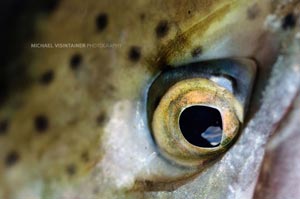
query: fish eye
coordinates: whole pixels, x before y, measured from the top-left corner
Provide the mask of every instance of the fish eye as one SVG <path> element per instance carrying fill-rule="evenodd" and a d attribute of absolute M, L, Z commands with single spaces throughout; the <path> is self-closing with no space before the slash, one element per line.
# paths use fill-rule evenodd
<path fill-rule="evenodd" d="M 247 59 L 221 59 L 209 61 L 193 63 L 181 66 L 177 66 L 168 70 L 162 72 L 156 76 L 148 90 L 147 101 L 147 113 L 148 123 L 154 140 L 161 155 L 168 160 L 179 165 L 193 167 L 202 166 L 216 159 L 229 149 L 237 138 L 243 123 L 255 76 L 256 66 L 254 61 Z"/>

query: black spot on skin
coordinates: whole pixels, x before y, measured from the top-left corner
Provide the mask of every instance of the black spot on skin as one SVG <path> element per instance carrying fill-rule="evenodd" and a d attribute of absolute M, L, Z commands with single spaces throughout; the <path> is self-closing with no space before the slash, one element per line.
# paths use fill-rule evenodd
<path fill-rule="evenodd" d="M 81 158 L 84 162 L 88 162 L 90 160 L 89 153 L 86 151 L 81 154 Z"/>
<path fill-rule="evenodd" d="M 34 120 L 34 124 L 36 131 L 40 133 L 44 133 L 48 128 L 49 127 L 49 123 L 48 118 L 44 115 L 37 115 Z"/>
<path fill-rule="evenodd" d="M 199 56 L 200 55 L 201 55 L 203 50 L 201 46 L 198 47 L 193 50 L 192 50 L 191 54 L 193 58 L 194 56 L 194 58 Z"/>
<path fill-rule="evenodd" d="M 20 158 L 18 153 L 16 151 L 12 151 L 8 153 L 5 158 L 5 165 L 8 167 L 10 167 L 14 165 L 18 162 Z"/>
<path fill-rule="evenodd" d="M 0 136 L 6 134 L 9 127 L 9 122 L 6 118 L 5 120 L 0 120 Z"/>
<path fill-rule="evenodd" d="M 254 20 L 259 14 L 260 10 L 258 5 L 256 4 L 254 4 L 254 5 L 248 8 L 247 13 L 247 18 L 250 20 Z"/>
<path fill-rule="evenodd" d="M 66 167 L 66 171 L 69 176 L 72 176 L 76 174 L 76 170 L 77 170 L 75 165 L 73 164 L 71 164 Z"/>
<path fill-rule="evenodd" d="M 77 70 L 80 66 L 82 62 L 82 56 L 79 54 L 75 54 L 71 57 L 70 62 L 70 66 L 72 70 Z"/>
<path fill-rule="evenodd" d="M 108 23 L 108 17 L 106 13 L 100 13 L 96 18 L 96 26 L 98 31 L 102 31 L 107 27 Z"/>
<path fill-rule="evenodd" d="M 52 82 L 54 78 L 54 74 L 53 70 L 49 70 L 47 71 L 43 74 L 42 75 L 40 79 L 40 83 L 44 85 L 47 85 Z"/>
<path fill-rule="evenodd" d="M 167 34 L 169 30 L 169 25 L 167 21 L 165 20 L 161 21 L 160 21 L 156 27 L 155 29 L 156 35 L 159 38 L 165 37 Z"/>
<path fill-rule="evenodd" d="M 296 24 L 296 19 L 293 13 L 290 13 L 284 17 L 282 23 L 282 28 L 285 30 L 294 28 Z"/>
<path fill-rule="evenodd" d="M 189 9 L 188 12 L 189 16 L 191 13 L 191 11 Z"/>
<path fill-rule="evenodd" d="M 132 46 L 129 51 L 128 56 L 128 57 L 132 62 L 136 62 L 140 59 L 141 55 L 141 48 L 137 46 Z"/>
<path fill-rule="evenodd" d="M 102 126 L 105 122 L 107 118 L 105 113 L 103 112 L 104 113 L 100 113 L 98 117 L 96 119 L 97 124 L 100 126 Z"/>
<path fill-rule="evenodd" d="M 146 14 L 142 13 L 140 15 L 140 20 L 143 21 L 145 20 L 145 15 Z"/>

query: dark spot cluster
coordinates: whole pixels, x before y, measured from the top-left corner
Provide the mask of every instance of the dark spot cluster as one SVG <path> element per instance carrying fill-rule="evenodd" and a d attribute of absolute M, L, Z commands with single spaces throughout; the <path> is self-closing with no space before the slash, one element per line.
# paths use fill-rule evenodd
<path fill-rule="evenodd" d="M 296 21 L 296 19 L 295 15 L 292 13 L 287 14 L 283 19 L 282 22 L 282 28 L 285 30 L 291 29 L 295 27 L 297 19 Z"/>
<path fill-rule="evenodd" d="M 0 120 L 0 136 L 6 134 L 7 131 L 9 127 L 9 121 L 6 119 L 2 120 Z"/>
<path fill-rule="evenodd" d="M 169 25 L 168 21 L 164 20 L 163 20 L 159 22 L 155 29 L 155 31 L 157 38 L 162 38 L 166 36 L 169 30 Z"/>
<path fill-rule="evenodd" d="M 40 79 L 40 83 L 44 85 L 48 85 L 49 84 L 53 81 L 54 77 L 54 73 L 53 70 L 49 70 L 45 72 L 41 75 Z"/>
<path fill-rule="evenodd" d="M 77 53 L 73 55 L 70 60 L 70 68 L 73 70 L 77 70 L 80 66 L 82 62 L 82 58 L 81 54 Z"/>
<path fill-rule="evenodd" d="M 101 13 L 97 15 L 96 20 L 96 27 L 98 31 L 102 31 L 105 30 L 106 26 L 107 28 L 108 22 L 108 17 L 106 13 Z"/>
<path fill-rule="evenodd" d="M 45 133 L 49 126 L 49 122 L 47 117 L 45 115 L 41 114 L 39 115 L 37 115 L 34 120 L 34 124 L 35 128 L 38 133 Z"/>
<path fill-rule="evenodd" d="M 191 53 L 192 57 L 195 57 L 193 58 L 197 57 L 202 54 L 203 48 L 202 50 L 202 46 L 200 46 L 198 47 L 194 49 L 193 49 Z"/>
<path fill-rule="evenodd" d="M 132 62 L 136 62 L 140 59 L 141 55 L 141 48 L 137 46 L 132 46 L 129 51 L 128 56 L 128 57 Z"/>
<path fill-rule="evenodd" d="M 19 152 L 12 150 L 14 151 L 11 151 L 6 155 L 5 160 L 5 165 L 8 167 L 10 167 L 14 165 L 19 161 L 20 157 L 18 153 Z"/>

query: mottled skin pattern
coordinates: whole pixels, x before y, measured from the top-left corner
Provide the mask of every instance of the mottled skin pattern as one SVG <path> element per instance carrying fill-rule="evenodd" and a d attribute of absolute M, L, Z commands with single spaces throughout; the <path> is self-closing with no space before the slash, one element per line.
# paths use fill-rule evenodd
<path fill-rule="evenodd" d="M 248 57 L 256 60 L 261 73 L 257 87 L 262 87 L 264 77 L 274 60 L 277 44 L 264 25 L 267 15 L 273 12 L 274 6 L 268 1 L 231 0 L 165 1 L 154 0 L 128 1 L 61 0 L 49 14 L 42 14 L 35 20 L 34 37 L 27 43 L 18 61 L 27 67 L 29 84 L 24 89 L 11 92 L 0 106 L 0 198 L 9 199 L 45 198 L 49 199 L 64 198 L 144 198 L 158 197 L 155 193 L 149 194 L 142 192 L 146 190 L 173 190 L 159 186 L 168 182 L 170 174 L 164 174 L 165 164 L 159 174 L 150 170 L 145 176 L 143 171 L 133 174 L 133 181 L 139 181 L 140 177 L 151 184 L 139 185 L 124 180 L 124 184 L 115 185 L 116 175 L 110 174 L 121 170 L 105 169 L 108 164 L 112 169 L 117 163 L 113 160 L 107 163 L 108 151 L 114 154 L 115 148 L 122 147 L 130 153 L 127 145 L 117 146 L 122 141 L 109 142 L 111 124 L 115 115 L 120 122 L 127 121 L 124 125 L 130 128 L 135 128 L 135 121 L 126 119 L 126 115 L 113 114 L 116 110 L 122 113 L 131 107 L 126 103 L 140 101 L 151 78 L 165 68 L 178 66 L 179 64 L 225 57 Z M 105 48 L 30 48 L 31 43 L 69 43 L 113 43 L 117 46 Z M 180 168 L 176 168 L 176 180 L 185 174 Z M 161 182 L 157 189 L 156 180 Z"/>

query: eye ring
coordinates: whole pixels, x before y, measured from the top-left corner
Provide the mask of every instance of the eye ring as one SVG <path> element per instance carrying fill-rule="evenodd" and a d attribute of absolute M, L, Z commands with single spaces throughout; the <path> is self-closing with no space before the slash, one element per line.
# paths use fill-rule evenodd
<path fill-rule="evenodd" d="M 201 62 L 196 62 L 180 66 L 172 66 L 167 70 L 160 72 L 152 81 L 147 91 L 146 110 L 148 123 L 151 134 L 158 151 L 169 163 L 173 163 L 189 168 L 194 167 L 203 169 L 227 151 L 237 139 L 242 125 L 244 121 L 244 117 L 249 103 L 256 72 L 256 65 L 254 61 L 250 59 L 238 58 L 231 58 L 227 59 L 210 60 Z"/>
<path fill-rule="evenodd" d="M 232 143 L 232 141 L 238 133 L 239 125 L 243 120 L 243 110 L 242 106 L 229 91 L 213 82 L 213 81 L 202 78 L 194 78 L 181 81 L 172 86 L 162 98 L 153 115 L 152 127 L 155 139 L 162 153 L 170 159 L 182 165 L 199 165 L 211 158 L 213 154 L 219 153 L 225 151 Z M 211 148 L 205 148 L 196 146 L 188 142 L 184 137 L 180 129 L 179 122 L 179 118 L 182 112 L 187 108 L 196 105 L 201 105 L 215 108 L 220 111 L 223 122 L 223 134 L 221 142 L 219 146 Z"/>

